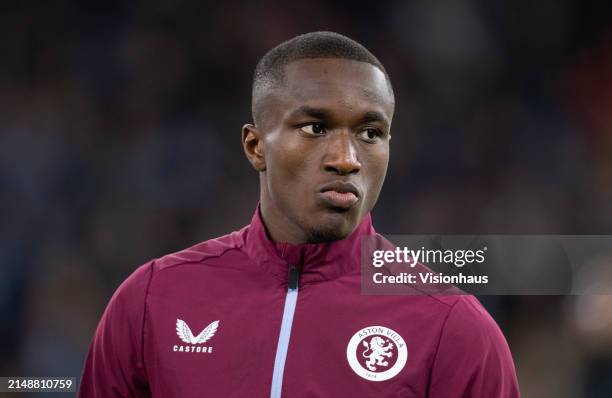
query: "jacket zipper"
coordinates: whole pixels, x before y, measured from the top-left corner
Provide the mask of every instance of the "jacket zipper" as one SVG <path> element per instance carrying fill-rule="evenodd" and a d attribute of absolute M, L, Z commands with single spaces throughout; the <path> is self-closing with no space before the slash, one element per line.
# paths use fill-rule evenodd
<path fill-rule="evenodd" d="M 281 398 L 283 376 L 291 330 L 298 294 L 298 289 L 299 271 L 295 265 L 291 265 L 289 270 L 288 285 L 279 337 L 274 364 L 271 392 L 270 398 Z"/>

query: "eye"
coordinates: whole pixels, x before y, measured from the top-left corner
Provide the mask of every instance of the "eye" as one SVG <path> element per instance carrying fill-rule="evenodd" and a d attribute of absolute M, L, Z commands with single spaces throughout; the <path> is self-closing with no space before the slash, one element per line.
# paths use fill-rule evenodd
<path fill-rule="evenodd" d="M 300 127 L 300 130 L 306 133 L 306 134 L 315 135 L 323 135 L 325 132 L 325 128 L 323 124 L 321 123 L 309 123 L 311 124 L 304 125 Z"/>
<path fill-rule="evenodd" d="M 366 128 L 359 133 L 360 138 L 364 139 L 365 141 L 373 143 L 375 142 L 382 137 L 383 133 L 378 129 L 374 128 Z"/>

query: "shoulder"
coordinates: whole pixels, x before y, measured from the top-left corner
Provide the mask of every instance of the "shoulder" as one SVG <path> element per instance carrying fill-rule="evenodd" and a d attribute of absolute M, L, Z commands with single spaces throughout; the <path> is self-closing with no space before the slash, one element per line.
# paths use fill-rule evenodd
<path fill-rule="evenodd" d="M 215 260 L 222 259 L 226 257 L 239 257 L 243 254 L 244 238 L 247 227 L 242 228 L 242 229 L 220 237 L 208 240 L 187 248 L 161 257 L 154 260 L 153 272 L 167 271 L 185 264 L 192 264 L 209 265 L 216 262 Z"/>
<path fill-rule="evenodd" d="M 411 299 L 405 301 L 407 305 L 419 307 L 420 311 L 427 313 L 428 318 L 434 316 L 440 323 L 441 327 L 440 334 L 442 339 L 451 334 L 455 338 L 473 339 L 479 335 L 484 338 L 486 336 L 496 339 L 504 339 L 503 335 L 496 322 L 475 296 L 467 294 L 454 295 L 429 294 L 415 291 L 414 295 L 408 295 Z"/>
<path fill-rule="evenodd" d="M 465 380 L 478 375 L 482 377 L 490 377 L 497 380 L 510 380 L 509 386 L 517 384 L 512 356 L 507 342 L 501 330 L 495 321 L 475 297 L 470 295 L 462 296 L 456 296 L 447 316 L 441 333 L 436 356 L 436 362 L 439 370 L 444 370 L 442 374 L 450 374 L 458 363 L 462 363 L 462 369 L 453 371 L 463 375 Z"/>
<path fill-rule="evenodd" d="M 444 328 L 444 333 L 447 337 L 454 338 L 458 338 L 480 344 L 506 344 L 503 334 L 495 321 L 488 312 L 482 305 L 477 298 L 471 295 L 461 295 L 459 296 L 450 296 L 440 298 L 450 306 Z"/>
<path fill-rule="evenodd" d="M 467 397 L 519 397 L 520 395 L 512 356 L 505 338 L 494 320 L 473 295 L 456 296 L 446 318 L 435 355 L 429 392 L 429 396 L 434 397 L 462 396 Z"/>
<path fill-rule="evenodd" d="M 506 352 L 508 348 L 506 340 L 501 330 L 496 322 L 475 296 L 465 294 L 464 295 L 434 296 L 428 296 L 432 299 L 439 302 L 440 314 L 443 318 L 442 328 L 440 332 L 440 346 L 444 347 L 444 341 L 453 342 L 452 347 L 448 347 L 451 352 L 468 350 L 476 355 L 477 352 L 493 350 Z M 445 351 L 444 356 L 450 353 Z"/>
<path fill-rule="evenodd" d="M 116 290 L 111 300 L 128 302 L 138 297 L 147 296 L 152 279 L 157 279 L 160 275 L 179 270 L 185 265 L 205 266 L 213 266 L 223 262 L 230 258 L 234 260 L 244 256 L 241 249 L 244 243 L 243 234 L 245 228 L 223 236 L 202 242 L 182 250 L 153 259 L 135 269 Z"/>
<path fill-rule="evenodd" d="M 133 312 L 129 310 L 137 309 L 143 306 L 145 304 L 138 298 L 142 298 L 146 293 L 152 277 L 154 261 L 150 261 L 135 269 L 119 286 L 115 291 L 110 300 L 107 310 L 108 311 L 119 306 L 126 309 L 128 313 Z"/>

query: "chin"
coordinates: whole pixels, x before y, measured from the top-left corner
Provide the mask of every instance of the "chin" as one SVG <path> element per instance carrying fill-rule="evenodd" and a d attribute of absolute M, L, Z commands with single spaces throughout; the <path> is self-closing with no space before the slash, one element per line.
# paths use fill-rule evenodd
<path fill-rule="evenodd" d="M 348 234 L 344 233 L 338 229 L 326 229 L 323 228 L 319 229 L 315 229 L 308 231 L 306 239 L 306 243 L 319 243 L 335 241 L 345 238 Z"/>
<path fill-rule="evenodd" d="M 317 225 L 308 227 L 306 237 L 307 243 L 320 243 L 340 240 L 345 238 L 352 232 L 357 225 L 351 220 L 344 217 L 324 217 L 328 220 L 323 220 Z"/>

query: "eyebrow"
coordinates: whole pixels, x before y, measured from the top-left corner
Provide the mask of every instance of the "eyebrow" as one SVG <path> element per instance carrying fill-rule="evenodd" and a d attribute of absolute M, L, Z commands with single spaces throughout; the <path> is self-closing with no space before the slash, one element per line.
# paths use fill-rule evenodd
<path fill-rule="evenodd" d="M 383 124 L 387 127 L 389 126 L 389 122 L 387 118 L 380 112 L 374 111 L 369 111 L 367 112 L 366 112 L 362 119 L 362 123 L 375 122 L 379 122 Z"/>
<path fill-rule="evenodd" d="M 291 112 L 290 117 L 292 118 L 305 115 L 311 117 L 321 119 L 325 119 L 329 118 L 330 114 L 329 112 L 323 109 L 310 107 L 311 106 L 302 106 Z"/>
<path fill-rule="evenodd" d="M 331 118 L 331 113 L 324 109 L 307 106 L 302 106 L 291 112 L 289 116 L 291 118 L 302 116 L 307 116 L 323 120 Z M 379 122 L 383 124 L 387 127 L 389 126 L 389 122 L 387 118 L 380 112 L 376 111 L 367 111 L 363 116 L 360 121 L 360 123 Z"/>

